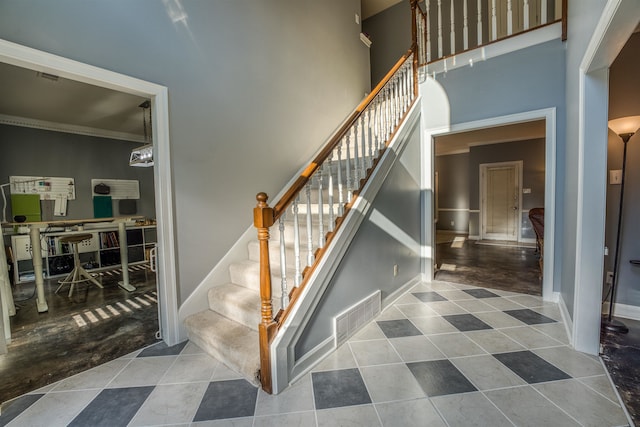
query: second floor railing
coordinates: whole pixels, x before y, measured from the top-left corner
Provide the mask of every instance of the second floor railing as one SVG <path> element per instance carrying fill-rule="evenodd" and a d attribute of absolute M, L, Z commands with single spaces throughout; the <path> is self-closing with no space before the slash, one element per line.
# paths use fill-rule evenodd
<path fill-rule="evenodd" d="M 254 209 L 254 224 L 258 232 L 260 256 L 260 276 L 261 322 L 258 327 L 260 343 L 260 380 L 264 391 L 271 392 L 270 344 L 306 285 L 311 271 L 317 266 L 325 249 L 342 223 L 355 199 L 414 103 L 418 95 L 416 57 L 412 48 L 398 62 L 374 90 L 357 108 L 314 159 L 307 166 L 281 198 L 270 207 L 266 193 L 257 194 L 257 205 Z"/>
<path fill-rule="evenodd" d="M 417 40 L 420 47 L 418 60 L 420 66 L 479 47 L 543 26 L 563 20 L 563 40 L 566 39 L 566 16 L 567 0 L 424 0 L 418 3 L 415 16 L 417 31 Z"/>

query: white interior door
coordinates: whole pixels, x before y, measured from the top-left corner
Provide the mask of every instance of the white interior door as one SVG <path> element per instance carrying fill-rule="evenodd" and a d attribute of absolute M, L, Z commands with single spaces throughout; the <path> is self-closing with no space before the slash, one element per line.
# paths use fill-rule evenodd
<path fill-rule="evenodd" d="M 481 165 L 481 214 L 482 218 L 481 237 L 484 239 L 518 241 L 520 221 L 520 162 L 512 162 L 508 163 L 488 164 Z"/>

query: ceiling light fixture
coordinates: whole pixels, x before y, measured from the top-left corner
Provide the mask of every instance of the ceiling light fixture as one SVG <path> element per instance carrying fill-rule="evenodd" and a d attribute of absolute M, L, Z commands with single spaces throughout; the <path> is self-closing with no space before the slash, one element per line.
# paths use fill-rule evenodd
<path fill-rule="evenodd" d="M 151 125 L 152 121 L 151 108 L 151 104 L 149 100 L 146 100 L 138 106 L 143 109 L 143 128 L 145 145 L 133 149 L 130 154 L 129 165 L 137 167 L 150 167 L 154 166 L 153 145 L 151 135 Z M 147 113 L 148 115 L 148 126 L 147 123 Z"/>

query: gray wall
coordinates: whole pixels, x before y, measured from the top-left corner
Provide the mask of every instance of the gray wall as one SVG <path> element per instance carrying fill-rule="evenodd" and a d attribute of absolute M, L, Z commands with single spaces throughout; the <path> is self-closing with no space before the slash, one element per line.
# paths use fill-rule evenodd
<path fill-rule="evenodd" d="M 420 243 L 420 135 L 419 120 L 408 136 L 407 145 L 383 185 L 373 202 L 373 207 L 357 232 L 313 316 L 295 346 L 296 359 L 298 359 L 333 334 L 333 317 L 380 288 L 383 303 L 389 295 L 420 273 L 420 254 L 415 251 Z M 415 242 L 415 247 L 411 248 L 397 239 L 403 237 L 395 234 L 393 230 L 383 229 L 370 220 L 372 214 L 381 215 L 399 228 Z M 398 264 L 398 275 L 393 277 L 393 265 Z"/>
<path fill-rule="evenodd" d="M 522 188 L 531 188 L 531 194 L 522 194 L 522 206 L 523 214 L 521 224 L 521 234 L 523 238 L 534 238 L 526 211 L 535 207 L 544 207 L 545 163 L 545 140 L 541 139 L 521 141 L 470 147 L 469 153 L 440 156 L 436 157 L 435 168 L 439 175 L 439 209 L 467 209 L 471 211 L 480 211 L 479 190 L 480 192 L 479 172 L 480 164 L 523 160 L 522 180 Z M 475 212 L 466 212 L 466 223 L 464 212 L 449 212 L 440 210 L 437 226 L 438 230 L 453 230 L 467 232 L 472 236 L 479 236 L 479 214 Z M 453 227 L 450 221 L 454 221 Z"/>
<path fill-rule="evenodd" d="M 363 21 L 363 31 L 367 33 L 372 40 L 370 55 L 371 63 L 371 78 L 372 86 L 374 86 L 385 76 L 402 55 L 406 53 L 411 46 L 411 9 L 409 1 L 403 1 Z"/>
<path fill-rule="evenodd" d="M 0 38 L 149 81 L 168 87 L 178 265 L 179 299 L 184 300 L 250 225 L 256 194 L 262 190 L 273 196 L 309 158 L 370 89 L 369 50 L 359 39 L 360 26 L 354 23 L 354 13 L 360 13 L 360 0 L 295 1 L 279 0 L 260 2 L 246 0 L 220 1 L 193 0 L 189 2 L 112 0 L 105 2 L 31 0 L 0 2 Z M 185 15 L 183 19 L 171 19 L 180 4 Z"/>
<path fill-rule="evenodd" d="M 640 221 L 636 220 L 640 217 L 640 134 L 637 134 L 628 141 L 623 216 L 621 235 L 618 282 L 616 293 L 616 302 L 629 305 L 640 306 L 640 268 L 629 263 L 629 259 L 640 259 Z M 638 73 L 640 69 L 640 32 L 631 37 L 610 68 L 610 77 L 609 119 L 613 119 L 633 115 L 640 115 L 640 85 L 637 80 Z M 607 189 L 606 245 L 609 249 L 609 256 L 605 257 L 605 271 L 613 271 L 615 253 L 616 235 L 619 206 L 620 186 L 608 183 Z M 607 170 L 622 169 L 623 141 L 616 135 L 609 131 Z"/>
<path fill-rule="evenodd" d="M 438 172 L 438 221 L 435 226 L 439 230 L 453 230 L 466 233 L 469 232 L 469 176 L 470 171 L 469 164 L 469 153 L 460 153 L 456 154 L 439 156 L 435 157 L 435 171 Z M 452 211 L 448 209 L 456 209 L 456 211 Z"/>
<path fill-rule="evenodd" d="M 137 202 L 138 215 L 143 215 L 149 218 L 155 218 L 155 206 L 153 172 L 152 168 L 129 167 L 128 162 L 131 149 L 142 144 L 132 142 L 5 125 L 0 125 L 0 143 L 2 147 L 2 154 L 0 158 L 0 179 L 4 182 L 8 182 L 8 176 L 36 176 L 69 177 L 74 178 L 76 199 L 68 202 L 66 217 L 54 217 L 53 220 L 94 218 L 92 197 L 91 178 L 139 180 L 141 198 Z M 7 218 L 12 218 L 10 199 L 6 190 L 8 203 Z M 113 202 L 113 215 L 119 215 L 117 200 Z"/>

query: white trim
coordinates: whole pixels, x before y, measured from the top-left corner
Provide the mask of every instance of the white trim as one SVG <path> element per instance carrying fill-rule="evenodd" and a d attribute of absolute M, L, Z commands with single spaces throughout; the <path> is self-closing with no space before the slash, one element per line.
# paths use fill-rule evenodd
<path fill-rule="evenodd" d="M 469 209 L 469 213 L 478 213 L 479 215 L 480 211 L 481 210 L 474 209 Z"/>
<path fill-rule="evenodd" d="M 438 208 L 437 211 L 448 212 L 469 212 L 469 209 L 465 209 L 449 208 Z"/>
<path fill-rule="evenodd" d="M 43 130 L 90 136 L 95 137 L 144 143 L 145 139 L 144 136 L 130 133 L 115 131 L 83 126 L 52 122 L 43 120 L 0 114 L 0 124 L 39 129 Z"/>
<path fill-rule="evenodd" d="M 555 221 L 556 175 L 556 148 L 557 140 L 556 111 L 555 107 L 542 109 L 457 124 L 424 130 L 423 149 L 423 159 L 434 161 L 433 138 L 447 134 L 531 121 L 545 119 L 545 229 L 544 233 L 545 249 L 545 267 L 543 273 L 543 299 L 550 302 L 553 298 L 554 282 Z M 426 277 L 432 278 L 434 273 L 433 268 L 429 269 L 425 268 L 424 273 Z M 428 188 L 426 178 L 423 173 L 423 188 Z M 428 236 L 424 235 L 424 241 L 429 243 Z M 469 239 L 476 238 L 469 235 Z M 435 245 L 435 241 L 431 244 Z"/>
<path fill-rule="evenodd" d="M 635 320 L 640 320 L 640 306 L 629 305 L 627 304 L 615 303 L 613 312 L 615 317 L 628 319 Z M 603 304 L 602 313 L 607 315 L 610 303 L 607 301 Z"/>
<path fill-rule="evenodd" d="M 158 235 L 158 259 L 159 273 L 157 277 L 159 298 L 158 305 L 161 332 L 163 340 L 169 345 L 174 345 L 182 339 L 179 332 L 174 234 L 173 201 L 172 191 L 169 128 L 168 95 L 166 87 L 65 58 L 0 39 L 0 62 L 57 75 L 64 78 L 152 99 L 154 145 L 156 150 L 154 173 L 157 229 Z"/>
<path fill-rule="evenodd" d="M 573 333 L 574 329 L 573 326 L 573 322 L 560 292 L 554 292 L 553 299 L 558 305 L 562 319 L 569 342 L 573 345 Z"/>
<path fill-rule="evenodd" d="M 577 76 L 579 80 L 578 171 L 575 265 L 574 275 L 573 346 L 577 350 L 596 355 L 599 350 L 603 267 L 606 194 L 606 143 L 601 144 L 600 150 L 596 149 L 597 141 L 606 141 L 607 123 L 608 68 L 635 29 L 640 11 L 640 3 L 636 0 L 609 0 L 606 4 L 583 56 Z"/>

